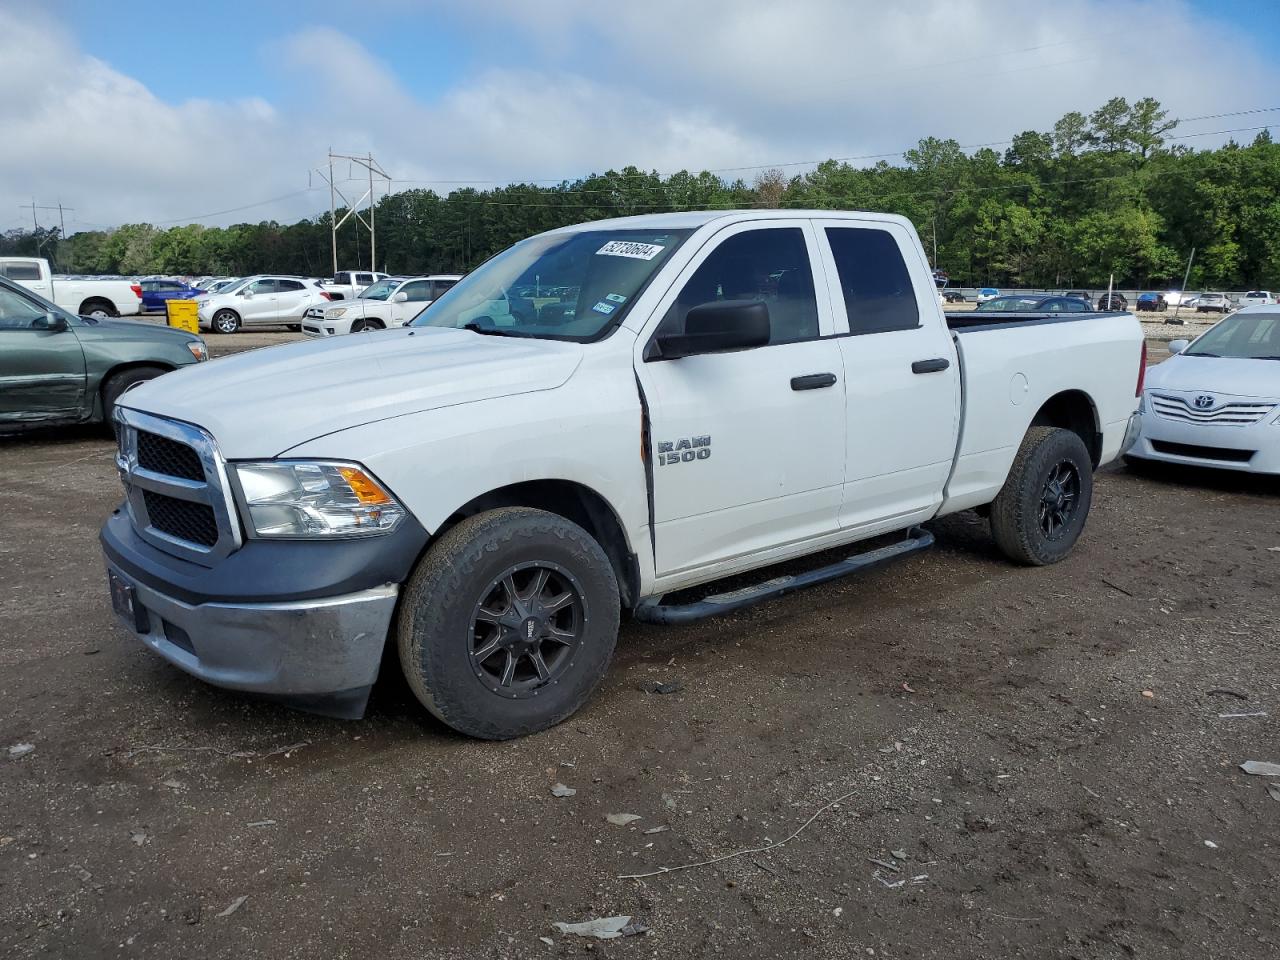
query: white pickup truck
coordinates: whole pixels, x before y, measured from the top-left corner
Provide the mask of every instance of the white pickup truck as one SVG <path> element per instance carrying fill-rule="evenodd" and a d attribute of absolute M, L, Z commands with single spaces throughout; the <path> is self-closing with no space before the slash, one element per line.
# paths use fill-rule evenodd
<path fill-rule="evenodd" d="M 142 288 L 138 282 L 126 279 L 74 278 L 59 278 L 52 275 L 49 262 L 44 258 L 6 257 L 0 259 L 0 275 L 29 289 L 73 314 L 101 319 L 120 316 L 140 315 L 142 308 Z"/>
<path fill-rule="evenodd" d="M 928 546 L 933 537 L 920 524 L 968 508 L 988 514 L 996 544 L 1017 563 L 1040 565 L 1064 558 L 1082 531 L 1091 502 L 1093 470 L 1122 454 L 1137 437 L 1145 348 L 1137 320 L 1127 313 L 943 316 L 919 239 L 906 219 L 878 214 L 786 211 L 722 211 L 634 217 L 557 229 L 520 242 L 470 274 L 405 328 L 284 345 L 181 371 L 135 388 L 119 399 L 119 466 L 127 498 L 101 531 L 114 607 L 133 634 L 171 663 L 216 685 L 270 695 L 337 716 L 360 716 L 389 642 L 421 703 L 452 728 L 492 740 L 543 730 L 584 704 L 610 662 L 622 613 L 650 622 L 681 622 L 733 609 Z M 880 544 L 837 562 L 722 593 L 703 584 L 875 537 Z"/>

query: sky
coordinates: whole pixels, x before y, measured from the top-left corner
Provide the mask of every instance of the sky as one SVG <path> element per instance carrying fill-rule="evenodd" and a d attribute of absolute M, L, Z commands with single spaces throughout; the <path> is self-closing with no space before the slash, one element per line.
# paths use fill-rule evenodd
<path fill-rule="evenodd" d="M 1187 121 L 1175 131 L 1183 144 L 1211 148 L 1231 136 L 1246 143 L 1268 123 L 1280 130 L 1280 0 L 671 0 L 619 3 L 612 0 L 386 0 L 177 4 L 155 0 L 0 0 L 0 231 L 31 224 L 30 205 L 63 207 L 68 233 L 129 222 L 222 224 L 273 219 L 288 223 L 328 209 L 328 189 L 314 171 L 327 165 L 326 152 L 372 153 L 399 190 L 557 181 L 630 165 L 662 173 L 707 169 L 749 181 L 767 166 L 801 173 L 812 160 L 900 153 L 925 136 L 952 137 L 966 145 L 1004 141 L 1026 129 L 1048 130 L 1068 110 L 1091 111 L 1111 97 L 1156 97 L 1178 118 L 1230 116 Z M 352 200 L 362 192 L 355 170 L 340 162 L 336 172 Z M 38 209 L 42 224 L 55 223 L 58 212 Z"/>

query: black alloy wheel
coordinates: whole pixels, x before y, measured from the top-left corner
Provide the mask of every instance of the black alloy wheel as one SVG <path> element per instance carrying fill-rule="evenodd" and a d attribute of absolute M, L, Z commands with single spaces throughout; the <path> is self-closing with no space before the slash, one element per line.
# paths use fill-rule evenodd
<path fill-rule="evenodd" d="M 546 560 L 514 565 L 493 580 L 483 592 L 473 611 L 470 644 L 471 667 L 479 681 L 497 695 L 517 699 L 535 696 L 543 686 L 557 682 L 572 663 L 588 622 L 588 609 L 581 586 L 568 570 Z"/>
<path fill-rule="evenodd" d="M 1041 530 L 1048 539 L 1058 539 L 1070 525 L 1079 502 L 1080 486 L 1079 473 L 1073 461 L 1064 459 L 1051 470 L 1045 482 L 1039 509 L 1039 522 Z"/>

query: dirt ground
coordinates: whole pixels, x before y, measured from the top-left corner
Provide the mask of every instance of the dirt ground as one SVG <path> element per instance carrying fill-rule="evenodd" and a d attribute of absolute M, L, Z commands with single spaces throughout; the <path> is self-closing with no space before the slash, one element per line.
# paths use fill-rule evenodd
<path fill-rule="evenodd" d="M 1182 470 L 1147 476 L 1110 468 L 1098 477 L 1093 516 L 1075 554 L 1051 569 L 1015 569 L 994 552 L 984 522 L 969 513 L 934 524 L 938 548 L 869 574 L 802 592 L 735 616 L 672 629 L 625 623 L 611 674 L 579 716 L 542 735 L 499 745 L 463 740 L 430 719 L 388 669 L 362 722 L 325 720 L 210 688 L 159 661 L 114 622 L 95 533 L 120 496 L 108 440 L 82 429 L 0 442 L 0 957 L 293 957 L 484 958 L 594 957 L 1267 958 L 1280 949 L 1280 803 L 1237 765 L 1249 759 L 1280 762 L 1280 551 L 1280 497 L 1274 482 Z M 597 943 L 558 933 L 551 924 L 623 914 L 652 928 L 649 935 Z M 644 880 L 619 878 L 785 841 L 786 845 Z M 618 812 L 641 817 L 625 827 L 604 819 Z M 578 793 L 554 798 L 557 781 Z"/>

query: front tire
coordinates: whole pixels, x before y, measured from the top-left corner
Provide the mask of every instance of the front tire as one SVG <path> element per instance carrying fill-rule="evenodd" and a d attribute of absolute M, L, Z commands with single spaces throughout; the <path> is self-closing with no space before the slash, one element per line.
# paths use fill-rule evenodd
<path fill-rule="evenodd" d="M 114 423 L 112 417 L 117 400 L 127 389 L 138 383 L 153 379 L 167 372 L 166 368 L 155 366 L 139 366 L 120 371 L 111 375 L 104 380 L 101 390 L 103 415 L 104 421 L 114 436 Z"/>
<path fill-rule="evenodd" d="M 241 319 L 235 311 L 228 309 L 223 309 L 216 312 L 211 319 L 211 329 L 215 332 L 221 334 L 233 334 L 238 330 L 241 324 Z"/>
<path fill-rule="evenodd" d="M 399 656 L 406 679 L 420 702 L 437 718 L 459 732 L 482 739 L 503 740 L 544 730 L 568 718 L 587 700 L 606 671 L 616 643 L 620 612 L 618 585 L 609 561 L 599 544 L 583 528 L 551 512 L 510 506 L 467 518 L 445 534 L 420 561 L 402 596 L 397 626 Z"/>
<path fill-rule="evenodd" d="M 1083 530 L 1091 504 L 1093 479 L 1091 458 L 1082 440 L 1071 430 L 1049 427 L 1032 427 L 1026 434 L 1003 487 L 992 504 L 990 522 L 993 536 L 1000 550 L 1013 562 L 1034 566 L 1059 562 L 1070 552 Z"/>

